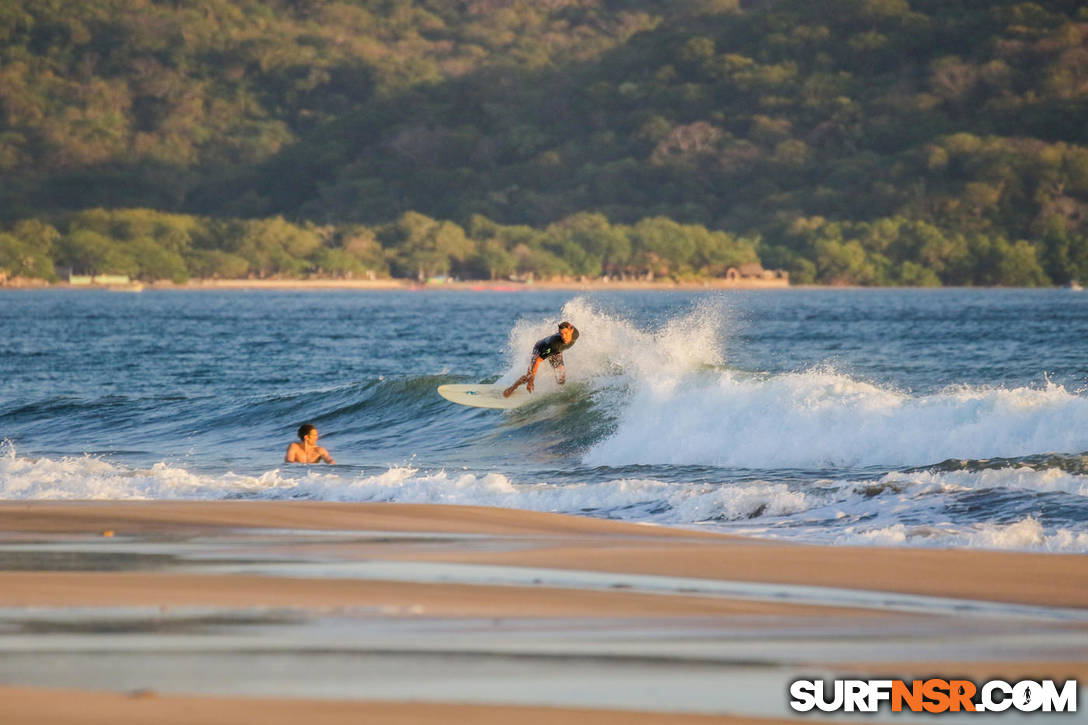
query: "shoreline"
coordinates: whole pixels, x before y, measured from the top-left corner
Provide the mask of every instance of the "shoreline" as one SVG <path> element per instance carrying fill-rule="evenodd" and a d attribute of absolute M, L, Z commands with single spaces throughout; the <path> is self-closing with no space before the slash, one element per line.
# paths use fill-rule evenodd
<path fill-rule="evenodd" d="M 412 280 L 394 279 L 364 280 L 346 280 L 324 279 L 309 280 L 267 279 L 240 279 L 236 280 L 194 280 L 181 284 L 164 281 L 123 285 L 73 285 L 67 282 L 32 284 L 7 284 L 0 289 L 25 290 L 59 289 L 64 290 L 91 290 L 125 292 L 137 292 L 145 290 L 189 291 L 256 290 L 290 290 L 313 291 L 342 290 L 373 291 L 459 291 L 509 293 L 541 291 L 671 290 L 676 291 L 723 290 L 778 290 L 791 289 L 790 285 L 777 280 L 732 282 L 724 279 L 680 283 L 668 282 L 625 281 L 603 282 L 598 280 L 581 282 L 548 281 L 532 282 L 492 281 L 480 280 L 422 284 Z"/>
<path fill-rule="evenodd" d="M 818 672 L 830 677 L 999 676 L 1008 680 L 1088 678 L 1088 558 L 1081 555 L 813 546 L 540 512 L 455 505 L 284 501 L 0 501 L 0 708 L 20 721 L 52 724 L 172 722 L 204 725 L 239 721 L 240 713 L 261 712 L 261 722 L 392 722 L 554 722 L 574 717 L 589 723 L 803 723 L 785 704 L 789 681 Z"/>
<path fill-rule="evenodd" d="M 555 281 L 523 282 L 476 280 L 426 284 L 404 279 L 352 280 L 322 279 L 278 279 L 194 280 L 181 284 L 165 281 L 121 285 L 53 283 L 36 280 L 10 281 L 0 285 L 0 291 L 59 290 L 85 290 L 123 292 L 162 291 L 286 290 L 303 291 L 434 291 L 512 293 L 540 291 L 730 291 L 859 291 L 904 290 L 933 292 L 959 290 L 984 292 L 998 290 L 1052 290 L 1074 293 L 1078 291 L 1057 286 L 1047 287 L 955 287 L 951 286 L 929 287 L 831 285 L 783 283 L 779 280 L 760 281 L 756 280 L 734 281 L 717 278 L 698 282 L 594 281 Z"/>

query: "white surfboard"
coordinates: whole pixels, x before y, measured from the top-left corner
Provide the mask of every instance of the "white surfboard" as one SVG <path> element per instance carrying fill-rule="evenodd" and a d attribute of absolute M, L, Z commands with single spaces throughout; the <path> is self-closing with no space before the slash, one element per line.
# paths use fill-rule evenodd
<path fill-rule="evenodd" d="M 508 398 L 504 398 L 502 394 L 506 386 L 499 384 L 449 384 L 438 386 L 437 392 L 446 399 L 452 402 L 467 406 L 500 409 L 510 409 L 518 407 L 531 401 L 532 397 L 522 386 Z"/>

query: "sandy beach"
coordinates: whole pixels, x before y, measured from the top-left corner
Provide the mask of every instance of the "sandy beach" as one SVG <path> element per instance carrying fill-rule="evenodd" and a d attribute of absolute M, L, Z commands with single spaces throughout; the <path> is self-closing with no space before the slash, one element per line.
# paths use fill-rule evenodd
<path fill-rule="evenodd" d="M 856 676 L 1088 677 L 1088 564 L 1083 556 L 966 551 L 802 546 L 683 530 L 515 510 L 433 505 L 226 501 L 222 502 L 0 502 L 0 707 L 5 723 L 280 722 L 558 722 L 575 718 L 588 723 L 778 722 L 788 720 L 787 683 L 803 675 Z"/>
<path fill-rule="evenodd" d="M 526 725 L 548 725 L 571 721 L 594 725 L 738 725 L 745 723 L 777 725 L 791 721 L 780 719 L 758 719 L 676 714 L 659 714 L 587 709 L 532 707 L 410 704 L 402 703 L 306 701 L 282 699 L 204 698 L 168 696 L 145 693 L 121 694 L 0 687 L 0 710 L 11 723 L 79 722 L 88 725 L 189 725 L 196 722 L 205 725 L 232 725 L 255 722 L 277 725 L 314 721 L 326 725 L 356 725 L 360 723 L 387 723 L 391 725 L 444 725 L 448 723 L 471 723 L 494 724 L 516 722 Z"/>

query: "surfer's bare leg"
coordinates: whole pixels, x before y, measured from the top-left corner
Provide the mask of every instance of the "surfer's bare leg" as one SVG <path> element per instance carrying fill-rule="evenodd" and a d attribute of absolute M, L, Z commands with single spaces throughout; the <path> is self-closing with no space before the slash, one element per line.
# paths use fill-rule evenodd
<path fill-rule="evenodd" d="M 551 358 L 551 362 L 556 381 L 560 385 L 565 384 L 565 367 L 561 353 Z"/>

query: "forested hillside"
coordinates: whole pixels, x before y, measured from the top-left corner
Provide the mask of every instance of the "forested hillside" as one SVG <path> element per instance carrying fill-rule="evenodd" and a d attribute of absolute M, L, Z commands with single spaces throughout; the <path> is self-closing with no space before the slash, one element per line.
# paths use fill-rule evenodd
<path fill-rule="evenodd" d="M 751 260 L 789 269 L 795 282 L 874 284 L 1055 284 L 1088 279 L 1088 9 L 1078 1 L 856 0 L 5 0 L 0 11 L 0 264 L 14 274 L 45 276 L 54 264 L 101 271 L 122 266 L 142 276 L 335 274 L 598 275 L 604 272 L 716 276 L 727 265 Z M 106 219 L 143 218 L 141 233 Z"/>

